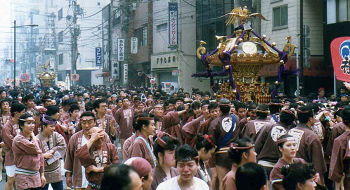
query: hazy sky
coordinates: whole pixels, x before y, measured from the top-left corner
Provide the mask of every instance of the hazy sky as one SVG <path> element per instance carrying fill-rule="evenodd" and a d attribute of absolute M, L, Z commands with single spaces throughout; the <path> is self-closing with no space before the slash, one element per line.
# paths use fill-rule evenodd
<path fill-rule="evenodd" d="M 0 57 L 3 57 L 3 51 L 4 47 L 8 46 L 11 42 L 10 37 L 11 39 L 11 27 L 13 22 L 11 18 L 11 5 L 10 7 L 11 1 L 16 1 L 14 0 L 0 0 Z"/>

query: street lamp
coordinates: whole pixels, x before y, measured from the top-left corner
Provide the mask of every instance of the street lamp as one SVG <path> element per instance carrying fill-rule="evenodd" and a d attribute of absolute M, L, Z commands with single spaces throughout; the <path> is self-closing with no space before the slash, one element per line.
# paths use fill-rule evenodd
<path fill-rule="evenodd" d="M 28 26 L 29 27 L 35 27 L 39 26 L 34 24 L 26 25 L 16 26 L 16 20 L 14 20 L 14 27 L 13 25 L 14 31 L 14 68 L 13 66 L 14 73 L 13 77 L 14 85 L 14 90 L 16 87 L 16 82 L 15 84 L 16 80 L 15 82 L 16 76 L 16 28 L 24 27 Z"/>

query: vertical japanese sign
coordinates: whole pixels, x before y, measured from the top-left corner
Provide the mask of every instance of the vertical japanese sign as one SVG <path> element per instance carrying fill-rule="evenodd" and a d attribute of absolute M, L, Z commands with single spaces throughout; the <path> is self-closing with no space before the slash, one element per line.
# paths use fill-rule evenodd
<path fill-rule="evenodd" d="M 177 46 L 178 44 L 178 4 L 176 3 L 170 3 L 169 1 L 169 28 L 168 26 L 169 34 L 169 45 L 172 46 Z"/>
<path fill-rule="evenodd" d="M 131 37 L 131 54 L 137 54 L 138 46 L 138 41 L 137 37 Z"/>
<path fill-rule="evenodd" d="M 103 65 L 102 58 L 102 48 L 100 47 L 96 47 L 95 50 L 96 65 L 97 66 L 99 67 Z"/>
<path fill-rule="evenodd" d="M 123 77 L 124 81 L 123 79 L 124 84 L 127 84 L 128 82 L 128 64 L 124 64 L 123 71 L 123 75 L 124 79 Z"/>
<path fill-rule="evenodd" d="M 111 67 L 110 68 L 111 62 L 110 64 L 111 53 L 110 49 L 111 47 L 109 31 L 110 29 L 110 5 L 108 5 L 104 7 L 102 11 L 102 58 L 103 70 L 109 72 Z"/>
<path fill-rule="evenodd" d="M 119 72 L 119 62 L 117 60 L 113 59 L 112 60 L 112 77 L 118 80 L 119 80 L 119 75 L 120 77 Z"/>
<path fill-rule="evenodd" d="M 125 40 L 123 39 L 118 39 L 118 61 L 124 61 L 125 54 L 124 53 L 125 43 L 124 45 Z"/>

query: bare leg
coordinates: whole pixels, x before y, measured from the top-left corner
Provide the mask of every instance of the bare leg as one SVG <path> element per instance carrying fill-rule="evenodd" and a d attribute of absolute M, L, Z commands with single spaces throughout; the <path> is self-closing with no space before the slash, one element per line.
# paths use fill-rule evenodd
<path fill-rule="evenodd" d="M 11 177 L 7 176 L 7 181 L 5 185 L 5 190 L 12 190 L 14 186 L 14 177 Z"/>

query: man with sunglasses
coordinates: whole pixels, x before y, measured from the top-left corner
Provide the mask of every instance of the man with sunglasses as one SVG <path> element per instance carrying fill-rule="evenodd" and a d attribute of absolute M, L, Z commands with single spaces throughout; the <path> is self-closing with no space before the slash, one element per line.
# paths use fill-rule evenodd
<path fill-rule="evenodd" d="M 67 170 L 65 174 L 66 176 L 66 181 L 67 187 L 72 187 L 72 186 L 76 189 L 84 189 L 88 187 L 88 182 L 85 176 L 85 168 L 81 164 L 79 159 L 76 155 L 76 152 L 88 142 L 90 138 L 90 129 L 96 126 L 96 119 L 94 113 L 90 112 L 83 112 L 80 117 L 80 123 L 82 130 L 74 134 L 70 139 L 68 144 L 64 168 Z M 106 135 L 104 139 L 106 143 L 111 143 L 111 142 L 107 134 L 104 131 L 103 134 Z"/>

